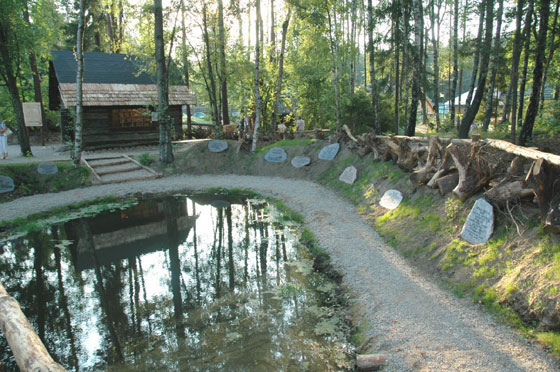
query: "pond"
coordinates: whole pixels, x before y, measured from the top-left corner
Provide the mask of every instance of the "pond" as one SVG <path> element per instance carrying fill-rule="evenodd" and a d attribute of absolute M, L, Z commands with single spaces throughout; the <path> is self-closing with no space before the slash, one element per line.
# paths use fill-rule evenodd
<path fill-rule="evenodd" d="M 281 214 L 274 205 L 253 196 L 196 194 L 134 201 L 113 210 L 54 224 L 17 238 L 0 242 L 0 280 L 11 295 L 15 297 L 52 356 L 70 371 L 289 371 L 317 371 L 346 370 L 351 364 L 348 358 L 346 339 L 347 329 L 337 297 L 338 285 L 313 270 L 313 262 L 305 246 L 298 241 L 302 228 Z M 17 371 L 17 366 L 4 337 L 0 334 L 0 371 Z"/>

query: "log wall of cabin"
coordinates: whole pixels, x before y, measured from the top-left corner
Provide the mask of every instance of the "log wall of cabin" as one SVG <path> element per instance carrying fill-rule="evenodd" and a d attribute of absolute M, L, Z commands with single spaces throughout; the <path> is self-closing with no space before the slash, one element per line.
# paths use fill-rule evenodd
<path fill-rule="evenodd" d="M 118 109 L 132 109 L 145 110 L 144 106 L 89 106 L 84 108 L 83 144 L 85 149 L 90 149 L 105 148 L 115 146 L 127 146 L 157 144 L 159 141 L 159 127 L 155 125 L 149 127 L 121 128 L 116 128 L 113 124 L 113 110 Z M 182 138 L 182 111 L 181 106 L 170 106 L 169 113 L 173 120 L 175 128 L 173 139 Z"/>

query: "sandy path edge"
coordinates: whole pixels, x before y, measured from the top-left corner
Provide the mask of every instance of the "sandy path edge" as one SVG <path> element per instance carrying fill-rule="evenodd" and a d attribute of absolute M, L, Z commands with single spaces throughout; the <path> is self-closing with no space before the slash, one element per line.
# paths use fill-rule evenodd
<path fill-rule="evenodd" d="M 500 324 L 469 301 L 458 299 L 412 268 L 393 250 L 385 244 L 377 234 L 357 213 L 352 205 L 339 197 L 331 190 L 309 181 L 266 177 L 229 175 L 211 176 L 182 175 L 154 180 L 95 186 L 52 194 L 35 195 L 0 204 L 0 221 L 9 220 L 58 207 L 111 195 L 121 197 L 138 193 L 151 193 L 193 191 L 216 187 L 239 188 L 249 189 L 282 200 L 288 207 L 304 216 L 307 225 L 315 234 L 324 248 L 330 253 L 335 265 L 344 275 L 345 283 L 355 295 L 355 302 L 362 310 L 363 320 L 369 325 L 368 336 L 372 336 L 376 350 L 390 355 L 390 365 L 383 371 L 560 371 L 560 364 L 539 348 L 525 340 L 512 330 Z"/>

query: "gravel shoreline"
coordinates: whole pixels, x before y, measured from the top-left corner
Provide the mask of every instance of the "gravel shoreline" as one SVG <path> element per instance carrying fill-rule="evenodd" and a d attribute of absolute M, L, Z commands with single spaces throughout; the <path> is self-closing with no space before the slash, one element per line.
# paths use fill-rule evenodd
<path fill-rule="evenodd" d="M 560 371 L 560 364 L 535 344 L 527 341 L 514 331 L 502 325 L 469 300 L 456 298 L 412 267 L 391 248 L 386 245 L 378 235 L 358 214 L 353 206 L 330 190 L 310 181 L 266 177 L 230 175 L 210 176 L 181 175 L 153 180 L 94 186 L 52 194 L 35 195 L 0 204 L 0 221 L 9 220 L 58 207 L 111 195 L 119 197 L 129 196 L 135 193 L 153 193 L 193 191 L 216 187 L 251 189 L 259 193 L 282 200 L 287 206 L 304 217 L 306 226 L 313 231 L 320 243 L 329 253 L 335 266 L 344 276 L 344 282 L 354 295 L 354 301 L 361 311 L 361 316 L 367 326 L 366 337 L 371 337 L 376 352 L 388 355 L 391 363 L 382 371 L 500 371 L 509 372 L 522 371 L 541 372 Z"/>

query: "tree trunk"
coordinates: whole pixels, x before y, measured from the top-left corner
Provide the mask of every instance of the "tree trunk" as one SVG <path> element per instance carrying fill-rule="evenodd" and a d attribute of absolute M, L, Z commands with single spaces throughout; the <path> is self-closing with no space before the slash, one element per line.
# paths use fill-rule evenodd
<path fill-rule="evenodd" d="M 276 131 L 277 112 L 280 101 L 282 88 L 282 87 L 284 56 L 286 40 L 287 32 L 291 15 L 291 8 L 288 8 L 288 13 L 285 20 L 282 25 L 282 31 L 281 48 L 279 57 L 278 68 L 278 73 L 275 98 L 272 117 L 271 122 L 271 131 L 274 132 Z"/>
<path fill-rule="evenodd" d="M 520 132 L 519 143 L 520 145 L 525 146 L 530 139 L 531 141 L 534 122 L 538 112 L 539 104 L 540 91 L 543 75 L 543 71 L 544 57 L 546 45 L 546 38 L 548 27 L 550 0 L 540 0 L 540 20 L 539 31 L 537 41 L 536 54 L 533 73 L 533 82 L 532 91 L 524 122 Z"/>
<path fill-rule="evenodd" d="M 225 48 L 226 44 L 224 24 L 223 7 L 223 0 L 218 0 L 218 19 L 219 37 L 220 59 L 220 65 L 221 93 L 222 113 L 223 125 L 230 125 L 229 114 L 229 110 L 227 88 L 227 78 L 226 57 Z"/>
<path fill-rule="evenodd" d="M 414 12 L 414 24 L 415 44 L 413 50 L 413 68 L 414 74 L 413 78 L 412 95 L 409 120 L 406 132 L 406 135 L 414 137 L 417 117 L 418 101 L 421 94 L 422 76 L 422 72 L 423 68 L 422 63 L 422 35 L 423 25 L 422 4 L 421 0 L 413 0 Z"/>
<path fill-rule="evenodd" d="M 492 50 L 492 54 L 491 61 L 492 69 L 489 88 L 487 92 L 486 99 L 486 106 L 484 119 L 482 128 L 485 132 L 488 131 L 489 125 L 493 111 L 494 92 L 495 88 L 498 69 L 498 65 L 500 64 L 500 56 L 501 46 L 500 42 L 503 7 L 503 0 L 499 0 L 498 12 L 496 17 L 497 21 L 496 30 L 494 41 L 494 46 Z"/>
<path fill-rule="evenodd" d="M 484 10 L 485 2 L 481 1 L 479 5 L 479 22 L 476 43 L 476 48 L 473 60 L 473 68 L 471 78 L 469 91 L 467 97 L 465 104 L 465 113 L 471 105 L 478 73 L 480 55 L 482 43 L 482 35 L 484 31 L 484 26 L 485 14 Z"/>
<path fill-rule="evenodd" d="M 441 125 L 440 121 L 439 106 L 439 39 L 440 30 L 439 25 L 439 21 L 441 2 L 438 2 L 438 11 L 436 16 L 435 11 L 435 0 L 431 4 L 430 20 L 431 20 L 432 43 L 433 47 L 433 59 L 434 81 L 434 107 L 436 122 L 436 132 L 439 132 Z M 437 20 L 437 39 L 435 30 L 436 26 L 436 18 Z"/>
<path fill-rule="evenodd" d="M 553 25 L 550 34 L 550 40 L 549 53 L 545 63 L 544 73 L 542 81 L 540 96 L 540 109 L 542 110 L 544 106 L 544 93 L 546 85 L 548 72 L 550 64 L 557 46 L 556 40 L 556 36 L 560 30 L 557 30 L 559 8 L 560 4 L 560 0 L 557 0 L 554 15 Z"/>
<path fill-rule="evenodd" d="M 336 30 L 333 33 L 332 26 L 333 28 L 333 19 L 335 28 L 337 23 L 336 16 L 336 12 L 334 9 L 334 19 L 331 18 L 331 10 L 327 9 L 328 20 L 329 24 L 329 34 L 330 42 L 331 56 L 333 79 L 333 83 L 335 96 L 336 114 L 336 122 L 337 128 L 340 127 L 341 122 L 340 121 L 341 117 L 340 108 L 340 101 L 338 81 L 338 38 Z"/>
<path fill-rule="evenodd" d="M 190 88 L 189 64 L 188 55 L 187 51 L 185 17 L 185 10 L 184 1 L 181 1 L 181 10 L 182 18 L 181 16 L 182 24 L 182 46 L 183 52 L 182 56 L 183 68 L 183 75 L 187 88 Z M 186 105 L 187 117 L 187 128 L 188 138 L 192 138 L 192 121 L 191 108 L 189 104 Z"/>
<path fill-rule="evenodd" d="M 531 42 L 530 44 L 531 34 L 531 30 L 533 21 L 534 5 L 534 0 L 529 0 L 529 8 L 527 13 L 526 20 L 524 28 L 524 47 L 525 51 L 524 58 L 524 62 L 520 86 L 519 92 L 520 90 L 519 107 L 517 113 L 517 123 L 512 123 L 512 136 L 516 136 L 515 130 L 516 126 L 518 128 L 522 126 L 523 120 L 524 103 L 525 95 L 525 90 L 527 79 L 530 50 Z"/>
<path fill-rule="evenodd" d="M 462 37 L 462 44 L 463 48 L 464 48 L 466 37 L 466 23 L 469 3 L 468 0 L 465 0 L 465 3 L 462 22 L 462 28 L 463 32 Z M 462 102 L 461 103 L 461 98 L 463 91 L 463 80 L 464 66 L 461 66 L 461 68 L 459 74 L 459 81 L 458 85 L 459 89 L 458 98 L 458 107 L 460 107 Z M 456 115 L 456 128 L 459 128 L 460 124 L 460 120 L 458 115 Z"/>
<path fill-rule="evenodd" d="M 463 117 L 459 131 L 459 138 L 467 138 L 468 136 L 470 127 L 480 107 L 480 106 L 484 92 L 490 56 L 490 51 L 492 43 L 493 6 L 494 2 L 493 0 L 488 0 L 486 3 L 486 24 L 484 44 L 482 45 L 481 52 L 480 74 L 477 86 L 477 90 L 472 103 L 468 108 Z"/>
<path fill-rule="evenodd" d="M 75 134 L 74 143 L 73 164 L 75 168 L 79 167 L 81 160 L 83 141 L 82 142 L 84 121 L 83 108 L 83 104 L 82 97 L 83 99 L 82 89 L 84 69 L 84 61 L 83 46 L 85 23 L 85 14 L 86 0 L 80 0 L 80 5 L 78 22 L 76 52 L 77 64 L 76 83 L 76 113 Z"/>
<path fill-rule="evenodd" d="M 270 62 L 273 63 L 275 62 L 276 52 L 276 40 L 275 27 L 276 27 L 275 23 L 274 2 L 274 0 L 270 0 L 270 41 L 271 47 Z"/>
<path fill-rule="evenodd" d="M 372 121 L 373 127 L 379 133 L 379 125 L 377 117 L 378 109 L 378 102 L 375 72 L 375 64 L 373 40 L 373 30 L 374 26 L 373 21 L 373 13 L 372 0 L 368 0 L 367 4 L 368 18 L 368 45 L 370 78 L 371 94 L 372 105 L 373 115 Z"/>
<path fill-rule="evenodd" d="M 260 50 L 261 40 L 259 31 L 262 26 L 261 19 L 260 0 L 255 0 L 256 14 L 256 18 L 255 22 L 256 26 L 255 31 L 255 67 L 254 80 L 255 98 L 256 118 L 254 126 L 252 146 L 251 149 L 252 153 L 256 153 L 258 136 L 258 132 L 261 120 L 261 104 L 260 81 Z"/>
<path fill-rule="evenodd" d="M 170 131 L 171 125 L 168 113 L 169 100 L 168 93 L 168 76 L 165 61 L 163 31 L 162 0 L 154 0 L 154 28 L 155 50 L 155 55 L 157 72 L 158 108 L 158 118 L 160 130 L 160 161 L 164 163 L 173 163 L 173 155 L 171 141 L 171 135 Z"/>
<path fill-rule="evenodd" d="M 210 45 L 210 41 L 208 31 L 208 24 L 207 5 L 205 2 L 203 5 L 203 37 L 205 45 L 206 56 L 206 60 L 208 73 L 208 78 L 210 82 L 209 86 L 207 86 L 208 90 L 210 104 L 213 110 L 213 118 L 217 127 L 220 123 L 220 117 L 219 113 L 216 86 L 211 58 Z"/>
<path fill-rule="evenodd" d="M 451 87 L 450 102 L 450 125 L 452 128 L 455 124 L 456 107 L 455 106 L 455 98 L 457 94 L 458 70 L 458 30 L 459 8 L 459 0 L 454 0 L 453 5 L 454 5 L 453 16 L 452 40 L 453 58 L 452 83 Z"/>
<path fill-rule="evenodd" d="M 523 13 L 523 9 L 525 2 L 524 0 L 518 0 L 516 15 L 516 28 L 513 41 L 512 62 L 512 66 L 510 76 L 510 82 L 507 93 L 504 109 L 501 120 L 501 124 L 505 123 L 511 111 L 511 139 L 514 144 L 515 142 L 515 126 L 514 124 L 516 120 L 516 105 L 518 88 L 519 70 L 519 65 L 521 53 L 522 40 L 521 39 L 521 24 Z"/>
<path fill-rule="evenodd" d="M 399 134 L 400 118 L 400 79 L 399 75 L 400 71 L 400 59 L 399 61 L 400 53 L 400 26 L 399 22 L 400 18 L 400 8 L 397 4 L 397 0 L 393 0 L 395 10 L 393 31 L 394 35 L 393 40 L 393 49 L 395 52 L 395 101 L 394 105 L 395 119 L 395 129 L 394 134 L 397 135 Z"/>

